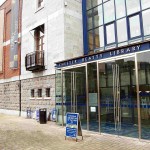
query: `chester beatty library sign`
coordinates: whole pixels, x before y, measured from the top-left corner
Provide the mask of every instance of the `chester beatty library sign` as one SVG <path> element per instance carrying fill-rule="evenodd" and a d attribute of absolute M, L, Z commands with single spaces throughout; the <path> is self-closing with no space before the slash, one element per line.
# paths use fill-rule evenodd
<path fill-rule="evenodd" d="M 116 56 L 132 53 L 137 52 L 148 50 L 150 49 L 150 42 L 146 42 L 148 43 L 144 43 L 136 45 L 123 48 L 119 48 L 114 50 L 106 51 L 100 52 L 102 53 L 98 53 L 91 55 L 89 55 L 81 57 L 75 58 L 73 59 L 60 62 L 57 62 L 56 64 L 56 68 L 60 68 L 73 65 L 80 64 L 87 62 L 89 62 L 99 60 L 106 58 L 110 58 Z"/>

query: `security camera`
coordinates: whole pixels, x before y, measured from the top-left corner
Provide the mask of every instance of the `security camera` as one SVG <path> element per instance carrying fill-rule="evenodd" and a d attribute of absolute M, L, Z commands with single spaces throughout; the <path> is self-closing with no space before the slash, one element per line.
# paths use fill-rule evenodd
<path fill-rule="evenodd" d="M 17 42 L 19 41 L 14 41 L 15 44 L 19 43 Z"/>
<path fill-rule="evenodd" d="M 66 8 L 68 4 L 65 0 L 64 5 Z"/>
<path fill-rule="evenodd" d="M 21 43 L 15 40 L 14 42 L 15 44 L 19 44 Z"/>

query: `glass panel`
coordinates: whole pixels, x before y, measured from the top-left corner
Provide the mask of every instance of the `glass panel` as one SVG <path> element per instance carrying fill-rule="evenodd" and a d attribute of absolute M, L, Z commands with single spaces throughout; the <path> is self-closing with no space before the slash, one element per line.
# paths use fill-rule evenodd
<path fill-rule="evenodd" d="M 105 3 L 104 4 L 104 19 L 105 23 L 107 23 L 113 21 L 115 19 L 114 6 L 114 0 L 111 0 Z"/>
<path fill-rule="evenodd" d="M 88 30 L 93 28 L 92 13 L 92 10 L 88 10 L 90 11 L 87 11 L 87 15 L 88 25 Z"/>
<path fill-rule="evenodd" d="M 136 89 L 135 80 L 135 62 L 134 58 L 127 58 L 125 59 L 117 60 L 109 62 L 104 63 L 100 63 L 99 66 L 100 93 L 101 121 L 101 132 L 109 133 L 112 134 L 116 134 L 124 136 L 133 137 L 138 137 L 137 105 Z"/>
<path fill-rule="evenodd" d="M 122 19 L 117 21 L 117 32 L 118 42 L 128 41 L 127 40 L 127 29 L 126 18 Z"/>
<path fill-rule="evenodd" d="M 102 3 L 102 0 L 92 0 L 93 4 L 93 8 L 94 7 Z"/>
<path fill-rule="evenodd" d="M 61 88 L 62 90 L 61 81 L 61 70 L 56 70 L 55 83 L 55 93 L 56 107 L 57 114 L 56 119 L 57 124 L 62 125 L 62 93 Z"/>
<path fill-rule="evenodd" d="M 145 9 L 150 7 L 150 0 L 141 0 L 142 5 L 142 9 Z"/>
<path fill-rule="evenodd" d="M 126 0 L 127 8 L 127 14 L 129 15 L 134 13 L 140 11 L 140 4 L 139 0 Z"/>
<path fill-rule="evenodd" d="M 91 0 L 86 0 L 86 6 L 87 4 L 86 8 L 87 6 L 87 10 L 91 8 L 92 7 L 91 2 Z"/>
<path fill-rule="evenodd" d="M 107 44 L 114 43 L 115 41 L 115 34 L 114 27 L 114 23 L 112 24 L 110 24 L 106 26 L 106 30 L 107 40 Z"/>
<path fill-rule="evenodd" d="M 89 92 L 88 90 L 89 98 L 89 130 L 96 131 L 98 132 L 99 130 L 98 115 L 98 107 L 97 92 L 97 64 L 95 63 L 91 63 L 93 64 L 88 64 L 88 80 L 89 84 L 88 82 Z"/>
<path fill-rule="evenodd" d="M 94 49 L 93 46 L 93 30 L 90 30 L 88 33 L 88 41 L 89 51 L 92 51 Z"/>
<path fill-rule="evenodd" d="M 95 30 L 95 48 L 105 47 L 104 46 L 104 38 L 103 31 L 103 27 L 103 26 L 96 29 Z"/>
<path fill-rule="evenodd" d="M 95 27 L 97 27 L 103 24 L 103 18 L 102 5 L 99 6 L 94 9 L 94 17 Z"/>
<path fill-rule="evenodd" d="M 150 9 L 147 10 L 142 12 L 143 20 L 144 36 L 145 35 L 149 35 L 150 33 L 150 19 L 148 19 L 150 16 Z"/>
<path fill-rule="evenodd" d="M 150 52 L 146 52 L 144 53 L 138 54 L 138 66 L 139 82 L 139 91 L 140 101 L 141 123 L 142 139 L 145 139 L 150 140 L 150 58 Z"/>
<path fill-rule="evenodd" d="M 125 16 L 126 15 L 125 8 L 125 0 L 115 0 L 116 8 L 116 17 L 117 19 Z"/>
<path fill-rule="evenodd" d="M 67 112 L 79 113 L 80 115 L 81 122 L 82 128 L 86 129 L 87 127 L 87 118 L 86 99 L 86 80 L 85 71 L 85 67 L 79 67 L 81 68 L 76 68 L 63 71 L 63 87 L 64 105 L 64 119 L 65 117 Z"/>
<path fill-rule="evenodd" d="M 140 20 L 139 15 L 137 15 L 129 18 L 130 30 L 130 36 L 131 38 L 136 37 L 141 35 L 140 22 Z"/>

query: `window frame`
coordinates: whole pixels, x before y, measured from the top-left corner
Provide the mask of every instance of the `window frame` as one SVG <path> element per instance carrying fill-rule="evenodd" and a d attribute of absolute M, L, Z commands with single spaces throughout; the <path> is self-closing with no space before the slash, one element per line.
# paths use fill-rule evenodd
<path fill-rule="evenodd" d="M 142 20 L 143 22 L 142 17 L 142 16 L 141 12 L 136 12 L 138 13 L 135 13 L 131 15 L 127 16 L 127 27 L 128 37 L 128 41 L 136 39 L 144 37 L 143 36 L 143 27 Z M 141 34 L 139 36 L 131 37 L 130 23 L 130 18 L 135 17 L 135 16 L 139 16 L 139 19 L 140 31 Z"/>
<path fill-rule="evenodd" d="M 46 97 L 50 97 L 51 96 L 50 91 L 51 89 L 50 88 L 46 88 L 45 91 L 45 93 Z"/>
<path fill-rule="evenodd" d="M 106 24 L 104 24 L 104 43 L 105 47 L 108 46 L 115 44 L 116 44 L 117 39 L 116 36 L 116 22 L 114 21 Z M 115 33 L 114 38 L 115 36 L 115 41 L 111 43 L 107 43 L 107 34 L 106 30 L 107 26 L 111 25 L 112 23 L 114 26 L 114 35 Z"/>
<path fill-rule="evenodd" d="M 37 92 L 38 94 L 38 98 L 42 98 L 42 88 L 37 90 L 39 91 Z"/>
<path fill-rule="evenodd" d="M 31 93 L 29 94 L 31 94 L 31 98 L 34 98 L 35 96 L 35 90 L 33 89 L 31 89 Z"/>

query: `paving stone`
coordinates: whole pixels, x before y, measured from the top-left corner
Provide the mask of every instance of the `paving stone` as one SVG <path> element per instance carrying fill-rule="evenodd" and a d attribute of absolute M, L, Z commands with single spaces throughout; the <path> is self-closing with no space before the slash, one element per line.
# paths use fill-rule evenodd
<path fill-rule="evenodd" d="M 4 115 L 0 114 L 0 150 L 149 150 L 150 148 L 150 143 L 148 140 L 147 142 L 143 141 L 141 142 L 137 139 L 114 137 L 114 136 L 95 134 L 95 133 L 84 130 L 83 131 L 84 140 L 82 141 L 80 137 L 78 141 L 78 142 L 69 138 L 65 141 L 65 127 L 62 127 L 57 125 L 53 122 L 49 122 L 46 124 L 40 124 L 35 120 L 31 119 L 27 119 L 19 117 Z"/>

